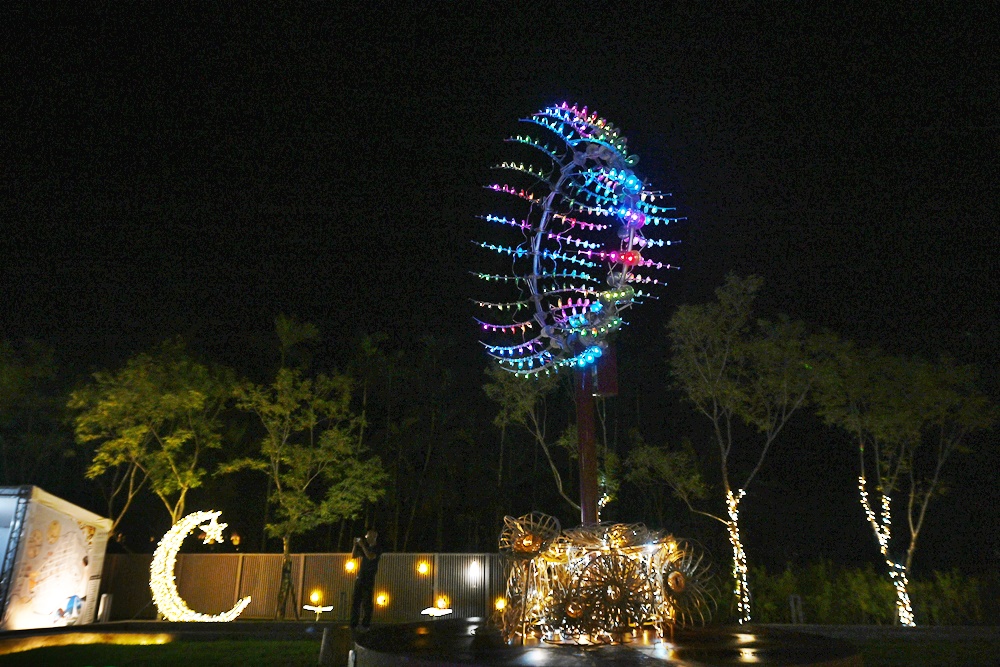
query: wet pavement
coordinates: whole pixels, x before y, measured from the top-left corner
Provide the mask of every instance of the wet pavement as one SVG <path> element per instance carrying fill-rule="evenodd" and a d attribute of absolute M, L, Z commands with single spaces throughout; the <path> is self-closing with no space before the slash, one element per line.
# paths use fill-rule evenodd
<path fill-rule="evenodd" d="M 627 644 L 593 647 L 554 645 L 541 642 L 531 645 L 508 646 L 501 641 L 497 633 L 486 628 L 482 619 L 453 619 L 377 627 L 355 636 L 354 667 L 382 667 L 392 665 L 432 667 L 480 665 L 485 667 L 530 666 L 562 667 L 642 665 L 714 666 L 757 665 L 844 667 L 859 667 L 863 664 L 855 648 L 848 643 L 837 639 L 761 626 L 724 626 L 677 632 L 673 642 L 660 641 L 651 636 L 639 637 Z"/>

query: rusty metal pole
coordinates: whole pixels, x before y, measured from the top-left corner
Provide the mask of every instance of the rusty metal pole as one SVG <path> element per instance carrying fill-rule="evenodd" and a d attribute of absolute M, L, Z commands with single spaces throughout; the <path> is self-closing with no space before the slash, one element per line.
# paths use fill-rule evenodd
<path fill-rule="evenodd" d="M 598 522 L 598 483 L 595 418 L 594 413 L 594 391 L 593 368 L 588 368 L 574 372 L 575 399 L 577 416 L 578 445 L 580 480 L 580 492 L 581 524 L 589 524 Z"/>

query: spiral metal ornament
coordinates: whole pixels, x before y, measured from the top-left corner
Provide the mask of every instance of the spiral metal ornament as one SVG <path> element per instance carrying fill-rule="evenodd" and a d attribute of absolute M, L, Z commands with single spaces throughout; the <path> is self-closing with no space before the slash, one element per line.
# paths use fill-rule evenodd
<path fill-rule="evenodd" d="M 518 560 L 533 559 L 548 548 L 549 544 L 560 535 L 560 524 L 556 518 L 539 512 L 535 512 L 515 519 L 509 516 L 504 518 L 505 525 L 499 540 L 499 549 L 501 553 Z"/>
<path fill-rule="evenodd" d="M 515 298 L 499 301 L 475 301 L 487 313 L 478 322 L 482 331 L 491 336 L 507 336 L 501 343 L 483 342 L 488 354 L 507 370 L 523 376 L 555 372 L 565 367 L 582 368 L 593 364 L 606 350 L 608 337 L 624 326 L 623 313 L 649 295 L 650 287 L 666 283 L 661 272 L 674 266 L 652 257 L 676 242 L 656 237 L 660 227 L 679 220 L 665 200 L 669 195 L 654 191 L 633 171 L 638 156 L 628 154 L 626 141 L 618 129 L 586 108 L 563 104 L 541 110 L 525 120 L 548 135 L 546 142 L 529 135 L 511 137 L 507 141 L 527 147 L 545 163 L 542 167 L 509 160 L 496 167 L 514 173 L 512 182 L 493 183 L 489 188 L 527 205 L 527 216 L 486 215 L 486 222 L 517 234 L 516 240 L 503 243 L 476 242 L 479 246 L 510 260 L 511 274 L 476 273 L 484 281 L 517 288 Z"/>
<path fill-rule="evenodd" d="M 611 552 L 598 556 L 583 570 L 575 588 L 575 597 L 583 607 L 586 633 L 592 636 L 604 634 L 616 635 L 626 632 L 640 625 L 653 615 L 654 588 L 639 559 L 634 559 L 620 553 Z"/>
<path fill-rule="evenodd" d="M 714 580 L 710 564 L 699 548 L 689 542 L 678 541 L 675 548 L 663 554 L 657 559 L 656 564 L 660 579 L 659 588 L 670 609 L 667 621 L 678 626 L 689 627 L 695 625 L 703 625 L 709 621 L 715 608 L 714 589 Z"/>

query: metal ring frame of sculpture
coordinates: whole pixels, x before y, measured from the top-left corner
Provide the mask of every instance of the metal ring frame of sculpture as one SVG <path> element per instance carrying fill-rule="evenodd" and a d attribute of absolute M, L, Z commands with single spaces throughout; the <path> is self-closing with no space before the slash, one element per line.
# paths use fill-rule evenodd
<path fill-rule="evenodd" d="M 593 524 L 560 532 L 558 520 L 537 512 L 516 519 L 508 516 L 500 540 L 500 551 L 511 560 L 505 605 L 498 619 L 508 642 L 534 635 L 550 643 L 585 644 L 619 643 L 640 628 L 654 628 L 659 636 L 673 635 L 673 628 L 707 623 L 715 607 L 714 594 L 715 580 L 707 560 L 696 545 L 661 532 L 647 530 L 642 524 Z"/>
<path fill-rule="evenodd" d="M 507 370 L 523 376 L 555 372 L 564 367 L 582 369 L 595 363 L 607 346 L 607 338 L 623 326 L 622 312 L 649 295 L 648 288 L 665 282 L 651 273 L 676 267 L 642 256 L 647 251 L 677 242 L 651 238 L 649 229 L 679 220 L 662 200 L 670 195 L 652 191 L 632 169 L 639 159 L 627 152 L 626 140 L 611 123 L 584 108 L 563 104 L 543 109 L 523 121 L 543 128 L 557 139 L 555 146 L 521 134 L 507 140 L 530 147 L 548 159 L 546 168 L 506 161 L 496 167 L 519 173 L 518 179 L 531 181 L 526 187 L 500 182 L 487 187 L 528 202 L 530 212 L 523 220 L 495 214 L 484 216 L 488 222 L 520 230 L 524 240 L 515 246 L 480 242 L 476 245 L 512 258 L 511 275 L 476 273 L 487 282 L 513 283 L 521 291 L 518 300 L 501 302 L 475 301 L 480 307 L 501 312 L 501 318 L 477 319 L 483 332 L 520 336 L 520 342 L 508 346 L 483 342 L 488 354 Z M 603 268 L 606 272 L 603 285 L 596 272 Z M 530 319 L 519 313 L 523 310 L 534 312 Z"/>

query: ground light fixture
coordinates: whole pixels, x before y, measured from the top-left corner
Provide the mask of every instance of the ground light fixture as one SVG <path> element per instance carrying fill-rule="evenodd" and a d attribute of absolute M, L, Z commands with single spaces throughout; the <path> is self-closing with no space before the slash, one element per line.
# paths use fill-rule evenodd
<path fill-rule="evenodd" d="M 320 604 L 322 597 L 320 590 L 314 590 L 310 595 L 310 600 L 311 604 L 307 605 L 303 605 L 303 609 L 316 613 L 316 621 L 319 621 L 321 613 L 331 611 L 333 610 L 333 605 L 324 606 Z"/>

